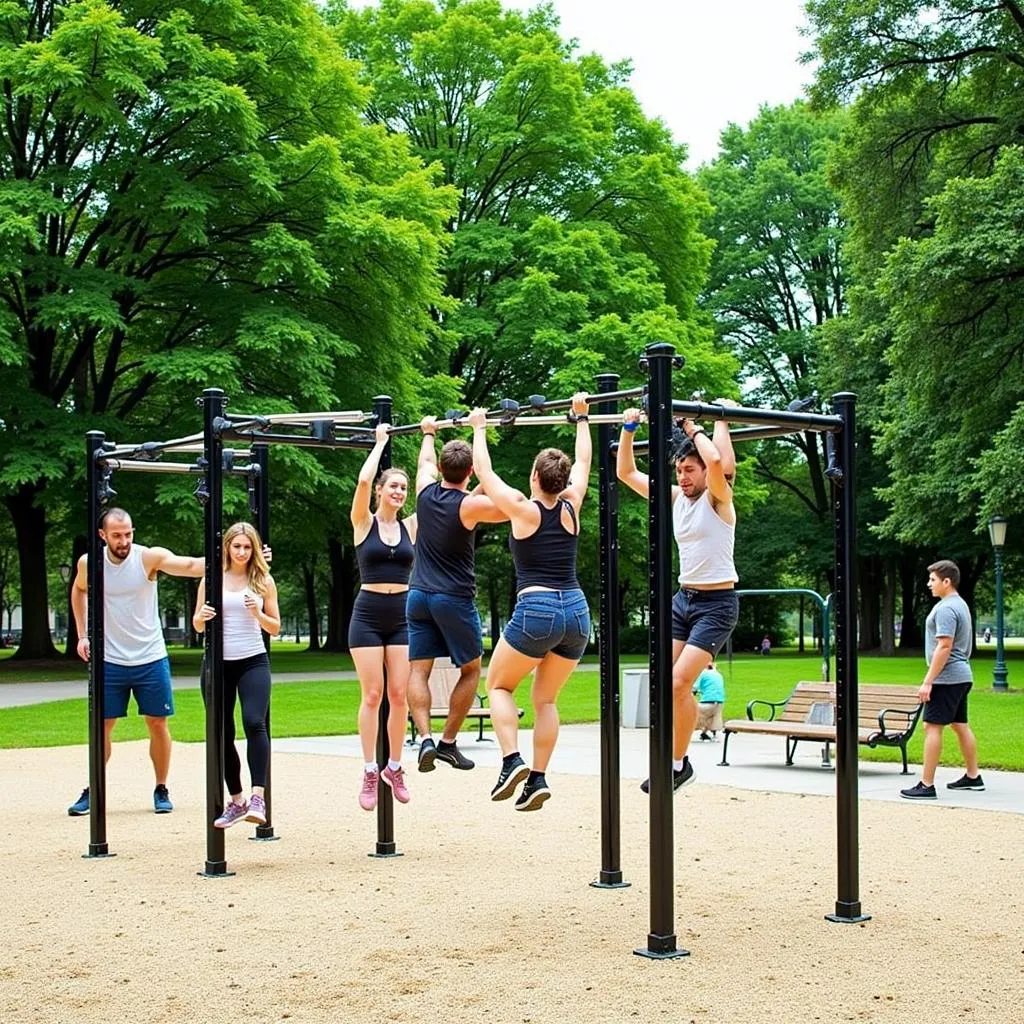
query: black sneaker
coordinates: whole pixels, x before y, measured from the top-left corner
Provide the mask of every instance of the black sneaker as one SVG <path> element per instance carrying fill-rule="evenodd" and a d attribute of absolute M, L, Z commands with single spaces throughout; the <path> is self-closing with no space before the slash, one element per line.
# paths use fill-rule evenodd
<path fill-rule="evenodd" d="M 532 783 L 527 782 L 515 804 L 515 811 L 532 811 L 539 810 L 545 801 L 550 798 L 551 792 L 543 775 Z"/>
<path fill-rule="evenodd" d="M 953 782 L 947 784 L 946 789 L 951 790 L 984 791 L 985 785 L 980 774 L 972 779 L 965 773 L 961 778 Z"/>
<path fill-rule="evenodd" d="M 900 791 L 901 797 L 912 800 L 919 799 L 936 799 L 936 793 L 934 785 L 926 785 L 919 781 L 915 786 Z"/>
<path fill-rule="evenodd" d="M 435 761 L 437 754 L 436 747 L 432 739 L 426 739 L 422 741 L 418 754 L 418 771 L 424 773 L 433 771 L 435 768 Z"/>
<path fill-rule="evenodd" d="M 688 757 L 684 759 L 683 768 L 680 770 L 673 769 L 673 792 L 677 791 L 693 782 L 695 777 L 694 771 Z M 650 786 L 649 778 L 643 781 L 640 787 L 643 792 L 649 794 Z"/>
<path fill-rule="evenodd" d="M 497 783 L 492 789 L 491 796 L 492 801 L 501 801 L 510 798 L 518 785 L 528 778 L 529 770 L 521 757 L 517 757 L 513 762 L 502 767 Z"/>
<path fill-rule="evenodd" d="M 472 770 L 475 766 L 475 762 L 465 757 L 458 749 L 455 743 L 448 743 L 442 740 L 436 750 L 436 759 L 442 761 L 459 770 Z"/>

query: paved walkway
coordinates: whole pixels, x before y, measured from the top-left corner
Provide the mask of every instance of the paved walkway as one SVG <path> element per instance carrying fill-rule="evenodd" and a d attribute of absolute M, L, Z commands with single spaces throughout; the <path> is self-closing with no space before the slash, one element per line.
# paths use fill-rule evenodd
<path fill-rule="evenodd" d="M 828 795 L 835 795 L 835 772 L 821 767 L 821 748 L 810 743 L 798 746 L 793 767 L 785 767 L 782 739 L 755 735 L 736 735 L 730 741 L 729 766 L 720 766 L 722 741 L 708 742 L 693 741 L 689 752 L 700 784 L 722 785 L 751 790 Z M 987 789 L 982 793 L 949 792 L 944 784 L 960 776 L 961 770 L 940 767 L 937 778 L 939 796 L 934 805 L 978 808 L 1024 814 L 1024 773 L 983 771 Z M 563 726 L 550 772 L 600 776 L 600 727 L 596 724 Z M 87 683 L 82 680 L 57 682 L 0 684 L 0 707 L 20 706 L 87 696 Z M 921 767 L 911 765 L 912 776 L 903 776 L 893 763 L 859 762 L 859 792 L 862 799 L 900 800 L 899 789 L 914 783 Z M 358 736 L 274 739 L 276 753 L 303 753 L 361 758 Z M 645 729 L 621 729 L 620 775 L 628 785 L 647 776 L 648 736 Z M 475 741 L 475 733 L 464 732 L 459 743 L 486 773 L 496 772 L 501 758 L 494 740 Z M 318 680 L 357 680 L 353 671 L 306 673 L 275 673 L 274 684 Z M 199 677 L 175 677 L 174 689 L 198 689 Z M 522 753 L 528 760 L 532 747 L 532 731 L 520 732 Z"/>
<path fill-rule="evenodd" d="M 729 766 L 720 766 L 722 740 L 707 742 L 693 741 L 689 752 L 699 784 L 721 785 L 744 789 L 835 796 L 836 772 L 821 767 L 820 747 L 810 744 L 798 746 L 793 767 L 785 767 L 782 739 L 752 735 L 735 735 L 730 741 Z M 949 807 L 975 808 L 1024 814 L 1024 773 L 983 771 L 986 787 L 983 793 L 947 791 L 944 784 L 960 776 L 962 770 L 941 767 L 937 775 L 938 800 L 919 802 Z M 596 724 L 563 726 L 550 768 L 553 786 L 559 773 L 600 776 L 600 727 Z M 912 776 L 901 775 L 899 764 L 860 762 L 859 789 L 861 799 L 901 801 L 899 790 L 913 784 L 919 775 L 919 766 L 911 766 Z M 274 739 L 274 753 L 299 753 L 361 758 L 358 736 Z M 648 731 L 623 728 L 620 734 L 620 775 L 628 787 L 646 776 L 648 763 Z M 475 733 L 463 732 L 458 743 L 485 774 L 488 789 L 501 763 L 500 751 L 493 740 L 476 741 Z M 532 751 L 532 730 L 520 731 L 520 748 L 527 762 Z M 412 751 L 407 752 L 407 768 L 415 781 Z"/>

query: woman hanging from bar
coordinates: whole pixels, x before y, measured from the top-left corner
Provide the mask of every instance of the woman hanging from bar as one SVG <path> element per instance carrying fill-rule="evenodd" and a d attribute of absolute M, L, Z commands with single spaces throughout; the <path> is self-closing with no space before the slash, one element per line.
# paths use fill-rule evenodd
<path fill-rule="evenodd" d="M 473 449 L 475 472 L 485 493 L 511 520 L 510 546 L 517 575 L 517 599 L 514 612 L 495 648 L 488 668 L 487 681 L 493 724 L 503 752 L 503 765 L 490 797 L 496 801 L 511 798 L 520 782 L 526 783 L 515 804 L 516 811 L 537 811 L 551 795 L 544 775 L 556 742 L 559 729 L 557 696 L 584 653 L 591 631 L 590 613 L 576 574 L 580 509 L 586 493 L 592 456 L 587 397 L 581 392 L 573 397 L 572 410 L 576 420 L 575 462 L 559 449 L 546 448 L 537 455 L 530 474 L 530 498 L 505 483 L 493 469 L 487 446 L 485 409 L 475 409 L 468 420 L 474 428 Z M 535 712 L 532 771 L 527 768 L 518 750 L 518 711 L 513 695 L 520 682 L 535 670 L 531 696 Z"/>
<path fill-rule="evenodd" d="M 401 762 L 407 714 L 407 688 L 409 672 L 406 602 L 414 556 L 416 517 L 398 518 L 407 500 L 409 481 L 403 469 L 388 468 L 376 480 L 381 457 L 389 439 L 388 424 L 377 425 L 374 445 L 360 472 L 350 512 L 361 582 L 350 621 L 349 647 L 361 685 L 358 727 L 365 764 L 358 797 L 360 806 L 368 812 L 376 808 L 380 779 L 388 785 L 399 803 L 410 801 Z M 387 727 L 389 754 L 388 765 L 380 772 L 375 757 L 379 709 L 385 685 L 385 672 L 390 709 Z M 376 511 L 371 511 L 371 491 L 376 499 Z"/>
<path fill-rule="evenodd" d="M 230 797 L 221 816 L 214 821 L 215 827 L 225 829 L 242 819 L 259 824 L 266 824 L 265 790 L 270 760 L 270 742 L 267 725 L 271 688 L 270 665 L 262 633 L 277 636 L 281 625 L 276 584 L 271 576 L 260 537 L 251 523 L 239 522 L 228 528 L 223 537 L 223 607 L 221 611 L 225 697 L 224 710 L 224 742 L 225 780 Z M 241 777 L 241 763 L 235 744 L 235 725 L 234 712 L 236 697 L 241 705 L 242 719 L 251 785 L 251 799 L 245 800 Z M 204 579 L 199 586 L 193 624 L 197 632 L 204 633 L 207 622 L 219 612 L 206 602 Z"/>

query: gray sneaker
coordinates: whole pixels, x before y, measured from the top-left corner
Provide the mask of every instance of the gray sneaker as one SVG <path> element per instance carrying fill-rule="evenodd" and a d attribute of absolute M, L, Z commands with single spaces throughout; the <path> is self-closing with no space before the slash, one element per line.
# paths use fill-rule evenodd
<path fill-rule="evenodd" d="M 224 829 L 228 828 L 246 817 L 249 807 L 248 802 L 237 803 L 233 801 L 229 801 L 225 807 L 224 811 L 221 816 L 214 820 L 214 828 Z"/>

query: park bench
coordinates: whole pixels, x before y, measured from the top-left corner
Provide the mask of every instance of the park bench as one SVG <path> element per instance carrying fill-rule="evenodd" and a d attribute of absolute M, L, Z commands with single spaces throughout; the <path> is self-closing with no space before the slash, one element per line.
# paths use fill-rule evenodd
<path fill-rule="evenodd" d="M 460 669 L 452 665 L 442 666 L 435 665 L 428 678 L 428 684 L 431 701 L 429 716 L 431 720 L 447 719 L 451 694 L 460 677 Z M 474 703 L 467 713 L 466 720 L 476 719 L 478 727 L 478 742 L 485 739 L 483 732 L 484 722 L 491 719 L 491 708 L 483 706 L 487 696 L 477 693 L 474 698 Z M 409 744 L 414 744 L 416 740 L 416 728 L 410 713 L 409 717 L 410 733 Z M 523 710 L 519 709 L 519 717 L 523 717 Z"/>
<path fill-rule="evenodd" d="M 802 681 L 797 683 L 789 697 L 779 703 L 753 699 L 747 705 L 747 718 L 728 720 L 723 729 L 724 741 L 721 765 L 727 765 L 727 751 L 730 734 L 748 733 L 784 736 L 787 766 L 791 766 L 797 745 L 801 740 L 823 743 L 823 766 L 829 766 L 829 748 L 836 740 L 835 715 L 835 686 L 831 683 Z M 859 688 L 858 743 L 872 748 L 884 746 L 900 748 L 903 764 L 902 774 L 909 774 L 907 762 L 907 744 L 913 734 L 920 716 L 922 705 L 918 702 L 917 689 L 909 686 L 863 685 Z M 755 719 L 755 710 L 759 705 L 771 710 L 768 719 Z"/>

